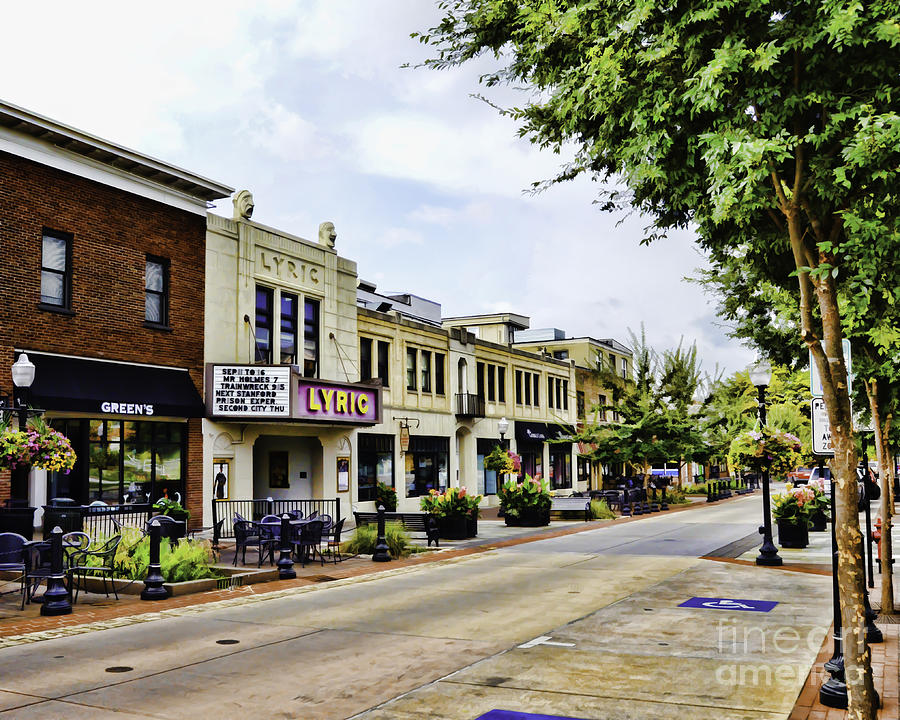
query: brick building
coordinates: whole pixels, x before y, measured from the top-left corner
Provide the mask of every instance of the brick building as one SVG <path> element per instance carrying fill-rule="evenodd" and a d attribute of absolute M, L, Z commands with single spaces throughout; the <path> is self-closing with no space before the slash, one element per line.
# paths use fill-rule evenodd
<path fill-rule="evenodd" d="M 28 404 L 46 410 L 46 420 L 69 436 L 79 460 L 69 475 L 33 470 L 28 476 L 0 472 L 0 502 L 11 497 L 39 507 L 52 497 L 69 497 L 80 503 L 155 500 L 160 496 L 181 497 L 198 523 L 201 516 L 203 462 L 201 433 L 203 368 L 206 211 L 210 201 L 230 196 L 231 188 L 0 101 L 0 396 L 14 394 L 9 367 L 25 351 L 36 367 L 35 380 L 28 392 Z"/>

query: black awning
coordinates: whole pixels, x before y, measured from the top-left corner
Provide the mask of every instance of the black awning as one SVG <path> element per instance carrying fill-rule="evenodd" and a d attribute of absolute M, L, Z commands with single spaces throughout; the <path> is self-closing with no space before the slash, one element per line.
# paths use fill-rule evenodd
<path fill-rule="evenodd" d="M 27 355 L 35 367 L 35 379 L 30 389 L 29 404 L 46 410 L 141 416 L 202 417 L 206 414 L 203 402 L 187 370 L 53 355 L 34 352 Z"/>
<path fill-rule="evenodd" d="M 541 443 L 561 437 L 568 437 L 574 434 L 574 427 L 564 424 L 523 421 L 515 420 L 515 433 L 517 442 L 524 443 Z"/>

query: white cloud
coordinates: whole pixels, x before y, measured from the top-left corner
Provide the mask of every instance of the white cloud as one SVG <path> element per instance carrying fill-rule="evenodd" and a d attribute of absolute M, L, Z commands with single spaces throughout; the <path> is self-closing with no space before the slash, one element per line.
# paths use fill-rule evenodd
<path fill-rule="evenodd" d="M 267 103 L 251 115 L 243 129 L 253 145 L 276 157 L 283 158 L 287 157 L 296 160 L 307 160 L 311 156 L 322 156 L 328 151 L 315 126 L 296 113 L 289 110 L 279 103 Z"/>
<path fill-rule="evenodd" d="M 513 124 L 493 114 L 480 114 L 465 124 L 451 124 L 438 117 L 411 113 L 385 113 L 363 120 L 348 131 L 355 142 L 359 169 L 364 172 L 428 183 L 438 188 L 456 193 L 485 193 L 519 197 L 531 182 L 552 176 L 561 159 L 550 154 L 539 154 L 525 141 L 515 139 Z"/>
<path fill-rule="evenodd" d="M 424 244 L 425 240 L 421 233 L 402 227 L 388 227 L 375 236 L 374 241 L 375 244 L 385 248 L 394 248 L 405 245 L 420 245 Z"/>

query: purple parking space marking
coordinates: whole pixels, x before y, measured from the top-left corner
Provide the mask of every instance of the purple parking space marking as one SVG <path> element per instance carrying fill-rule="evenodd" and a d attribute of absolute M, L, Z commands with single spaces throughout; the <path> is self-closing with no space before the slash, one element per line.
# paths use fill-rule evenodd
<path fill-rule="evenodd" d="M 687 607 L 691 608 L 725 610 L 757 612 L 770 612 L 779 602 L 773 601 L 738 599 L 694 597 L 681 604 L 677 607 Z"/>
<path fill-rule="evenodd" d="M 568 716 L 553 716 L 541 714 L 534 714 L 515 711 L 503 710 L 499 710 L 495 709 L 475 719 L 478 720 L 585 720 Z"/>

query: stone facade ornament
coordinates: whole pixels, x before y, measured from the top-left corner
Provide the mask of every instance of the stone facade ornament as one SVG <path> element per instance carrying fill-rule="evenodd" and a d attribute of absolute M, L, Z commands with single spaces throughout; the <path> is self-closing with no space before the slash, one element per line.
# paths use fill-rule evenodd
<path fill-rule="evenodd" d="M 241 190 L 233 197 L 234 211 L 234 220 L 239 220 L 243 219 L 248 220 L 251 218 L 254 208 L 254 203 L 252 194 L 247 190 Z"/>
<path fill-rule="evenodd" d="M 337 235 L 336 233 L 334 224 L 329 221 L 321 223 L 319 227 L 319 243 L 329 248 L 334 249 Z"/>

